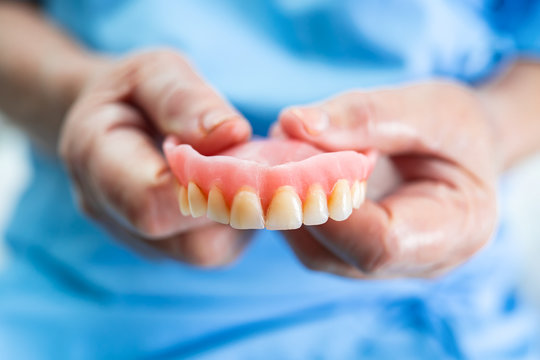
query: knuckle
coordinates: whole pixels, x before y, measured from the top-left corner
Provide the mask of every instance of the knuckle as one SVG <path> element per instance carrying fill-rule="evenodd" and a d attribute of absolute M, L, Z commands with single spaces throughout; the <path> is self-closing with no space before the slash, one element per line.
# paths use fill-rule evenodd
<path fill-rule="evenodd" d="M 163 48 L 143 53 L 139 57 L 142 61 L 159 66 L 180 65 L 185 65 L 188 63 L 185 59 L 181 54 L 174 50 L 169 48 Z"/>
<path fill-rule="evenodd" d="M 179 116 L 192 101 L 193 94 L 192 93 L 192 89 L 185 86 L 178 86 L 168 92 L 168 94 L 165 97 L 163 103 L 162 114 L 164 118 L 174 118 Z"/>
<path fill-rule="evenodd" d="M 301 263 L 308 269 L 312 271 L 320 272 L 325 271 L 325 266 L 323 261 L 319 258 L 315 256 L 305 255 L 299 255 L 298 257 Z"/>
<path fill-rule="evenodd" d="M 363 273 L 367 275 L 375 275 L 384 271 L 388 267 L 397 263 L 401 249 L 401 243 L 397 235 L 390 228 L 381 239 L 380 245 L 375 247 L 372 251 L 362 251 L 363 256 L 357 266 L 361 271 Z"/>
<path fill-rule="evenodd" d="M 433 102 L 437 103 L 438 100 L 443 99 L 447 102 L 451 103 L 454 108 L 452 115 L 452 121 L 462 121 L 472 126 L 469 131 L 484 131 L 484 126 L 486 122 L 484 121 L 485 115 L 481 101 L 473 90 L 457 81 L 447 80 L 435 82 L 427 84 L 427 92 Z"/>
<path fill-rule="evenodd" d="M 128 64 L 127 67 L 135 69 L 139 76 L 138 78 L 140 83 L 140 75 L 144 78 L 155 76 L 157 74 L 163 74 L 180 73 L 185 80 L 191 80 L 197 78 L 192 66 L 186 58 L 180 53 L 171 49 L 160 49 L 143 53 L 128 60 Z"/>
<path fill-rule="evenodd" d="M 136 198 L 132 200 L 128 200 L 129 208 L 126 216 L 128 220 L 138 231 L 143 236 L 152 239 L 158 239 L 167 236 L 171 231 L 171 225 L 168 220 L 171 219 L 167 216 L 163 216 L 164 200 L 165 189 L 162 183 L 151 183 L 143 188 L 139 193 Z"/>
<path fill-rule="evenodd" d="M 166 233 L 156 220 L 152 216 L 148 216 L 146 212 L 140 212 L 135 215 L 135 219 L 131 221 L 134 224 L 138 231 L 143 237 L 151 239 L 158 239 L 166 235 Z"/>
<path fill-rule="evenodd" d="M 343 96 L 335 106 L 338 109 L 342 108 L 346 112 L 342 115 L 351 123 L 350 125 L 357 127 L 363 127 L 367 132 L 372 128 L 372 124 L 377 120 L 378 107 L 376 99 L 378 97 L 372 93 L 359 90 L 354 90 L 343 95 Z"/>
<path fill-rule="evenodd" d="M 214 98 L 214 97 L 211 91 L 205 87 L 197 84 L 186 84 L 182 85 L 176 85 L 172 88 L 165 91 L 162 112 L 162 116 L 167 119 L 176 118 L 180 117 L 185 114 L 193 112 L 201 112 L 205 110 L 205 108 L 210 107 L 209 101 L 207 100 Z"/>
<path fill-rule="evenodd" d="M 183 255 L 187 260 L 187 262 L 200 267 L 207 268 L 217 267 L 226 265 L 238 258 L 239 252 L 233 252 L 231 255 L 231 245 L 220 242 L 213 241 L 212 239 L 208 239 L 208 241 L 186 241 L 183 251 Z"/>
<path fill-rule="evenodd" d="M 186 254 L 189 263 L 196 266 L 204 268 L 212 268 L 222 266 L 228 264 L 234 260 L 226 257 L 222 254 L 218 254 L 201 251 L 203 252 L 197 252 L 191 252 Z"/>

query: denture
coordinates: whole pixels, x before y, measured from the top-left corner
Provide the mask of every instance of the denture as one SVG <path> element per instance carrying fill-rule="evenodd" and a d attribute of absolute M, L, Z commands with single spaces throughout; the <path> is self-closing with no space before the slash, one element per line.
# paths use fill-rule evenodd
<path fill-rule="evenodd" d="M 169 136 L 164 143 L 164 153 L 179 184 L 178 199 L 181 213 L 186 216 L 200 217 L 205 215 L 215 221 L 239 229 L 256 229 L 285 230 L 296 229 L 304 225 L 320 225 L 331 219 L 337 221 L 347 220 L 354 209 L 358 209 L 365 199 L 366 181 L 373 168 L 376 156 L 374 152 L 361 153 L 353 151 L 324 152 L 308 144 L 292 140 L 271 139 L 257 140 L 236 146 L 214 156 L 204 156 L 187 144 L 181 144 L 177 138 Z"/>

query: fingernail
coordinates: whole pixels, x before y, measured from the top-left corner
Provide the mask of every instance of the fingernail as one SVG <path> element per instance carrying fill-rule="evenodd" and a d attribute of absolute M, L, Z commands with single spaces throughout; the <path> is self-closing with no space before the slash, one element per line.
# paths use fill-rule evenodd
<path fill-rule="evenodd" d="M 320 109 L 313 108 L 305 109 L 294 109 L 290 111 L 301 120 L 306 131 L 311 135 L 318 135 L 328 128 L 330 121 L 328 114 L 324 111 Z"/>
<path fill-rule="evenodd" d="M 212 111 L 206 114 L 205 114 L 201 121 L 201 126 L 206 132 L 210 132 L 222 123 L 229 120 L 233 119 L 239 115 L 233 112 Z"/>

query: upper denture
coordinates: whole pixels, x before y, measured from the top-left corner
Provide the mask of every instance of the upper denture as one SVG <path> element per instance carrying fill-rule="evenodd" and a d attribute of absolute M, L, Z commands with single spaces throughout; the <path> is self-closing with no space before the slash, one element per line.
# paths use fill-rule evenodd
<path fill-rule="evenodd" d="M 280 204 L 297 204 L 297 200 L 287 199 L 296 193 L 303 204 L 314 187 L 325 193 L 329 200 L 331 218 L 342 220 L 350 215 L 351 200 L 354 208 L 359 206 L 359 200 L 363 200 L 363 194 L 358 193 L 365 185 L 365 180 L 373 169 L 375 158 L 374 151 L 366 154 L 353 151 L 324 152 L 308 144 L 299 141 L 270 139 L 253 141 L 236 146 L 215 156 L 203 156 L 189 145 L 180 143 L 175 137 L 168 137 L 164 144 L 164 151 L 173 172 L 181 185 L 181 193 L 184 187 L 188 189 L 186 196 L 195 198 L 196 206 L 191 211 L 195 217 L 206 211 L 206 206 L 201 204 L 205 198 L 207 200 L 212 189 L 212 202 L 219 198 L 219 212 L 208 208 L 208 216 L 223 223 L 228 217 L 235 197 L 238 193 L 247 189 L 257 195 L 264 215 L 268 216 L 268 208 L 274 196 L 281 193 L 283 189 L 287 190 L 284 195 L 280 195 Z M 283 216 L 272 215 L 268 226 L 274 228 L 297 226 L 298 218 L 287 221 Z M 347 185 L 353 189 L 347 188 L 345 197 L 349 197 L 348 201 L 335 203 L 334 199 Z M 181 197 L 182 214 L 186 212 L 185 199 Z M 331 214 L 337 212 L 341 212 L 336 217 Z M 225 204 L 221 201 L 221 197 L 225 200 Z M 234 226 L 232 218 L 230 226 Z M 271 213 L 276 214 L 275 208 Z M 338 210 L 340 205 L 345 206 Z"/>

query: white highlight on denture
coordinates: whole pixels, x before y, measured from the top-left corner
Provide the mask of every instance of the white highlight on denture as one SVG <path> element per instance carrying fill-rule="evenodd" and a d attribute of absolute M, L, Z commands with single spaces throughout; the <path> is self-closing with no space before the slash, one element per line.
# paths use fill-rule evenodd
<path fill-rule="evenodd" d="M 320 183 L 311 185 L 307 192 L 303 203 L 293 186 L 282 186 L 276 190 L 264 215 L 259 196 L 250 188 L 242 188 L 235 196 L 231 205 L 230 210 L 221 190 L 215 184 L 210 190 L 207 198 L 198 186 L 193 182 L 189 182 L 188 187 L 180 186 L 178 196 L 180 212 L 185 216 L 199 217 L 205 215 L 210 219 L 223 224 L 230 224 L 232 228 L 243 229 L 256 229 L 285 230 L 297 229 L 303 225 L 317 225 L 324 224 L 330 218 L 336 221 L 346 220 L 351 214 L 353 209 L 358 209 L 365 200 L 366 188 L 366 182 L 357 180 L 349 187 L 349 182 L 345 179 L 339 179 L 334 186 L 328 198 Z"/>
<path fill-rule="evenodd" d="M 351 190 L 347 180 L 341 179 L 336 182 L 328 200 L 329 217 L 334 220 L 338 221 L 342 221 L 346 219 L 351 215 L 352 211 L 352 205 Z"/>
<path fill-rule="evenodd" d="M 366 183 L 365 181 L 361 182 L 357 180 L 356 180 L 351 188 L 352 206 L 354 209 L 358 209 L 364 201 L 365 199 L 366 187 Z"/>

